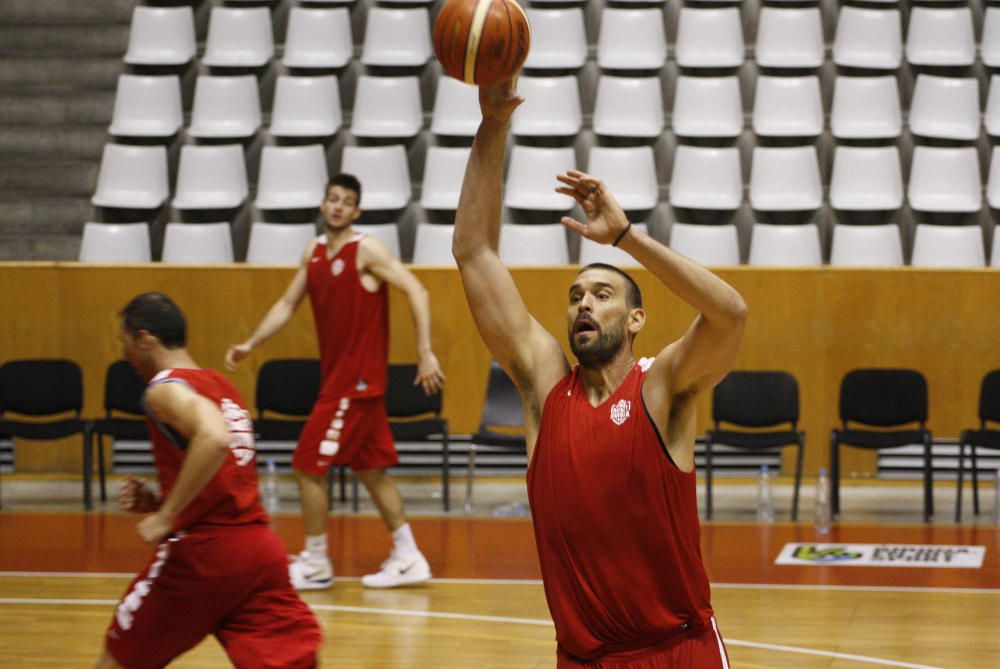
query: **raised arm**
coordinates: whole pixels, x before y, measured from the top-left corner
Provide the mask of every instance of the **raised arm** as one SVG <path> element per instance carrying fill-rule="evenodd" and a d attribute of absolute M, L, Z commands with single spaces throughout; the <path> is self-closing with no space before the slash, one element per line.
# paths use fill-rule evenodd
<path fill-rule="evenodd" d="M 225 367 L 231 372 L 235 371 L 239 362 L 246 358 L 252 350 L 278 333 L 291 319 L 306 293 L 308 265 L 316 243 L 312 241 L 306 248 L 301 259 L 299 268 L 283 294 L 272 306 L 257 327 L 249 339 L 241 343 L 230 346 L 225 356 Z"/>
<path fill-rule="evenodd" d="M 697 310 L 699 314 L 684 336 L 661 351 L 650 370 L 644 390 L 647 401 L 653 400 L 650 409 L 656 413 L 656 407 L 668 412 L 678 398 L 692 397 L 718 383 L 732 367 L 742 340 L 747 313 L 746 303 L 734 288 L 704 267 L 671 250 L 631 225 L 615 199 L 599 179 L 581 172 L 573 171 L 558 177 L 563 186 L 557 189 L 576 198 L 589 218 L 586 225 L 567 217 L 561 222 L 586 238 L 602 243 L 615 243 L 653 273 L 660 281 L 679 297 Z"/>
<path fill-rule="evenodd" d="M 141 520 L 137 528 L 141 538 L 149 543 L 157 544 L 174 529 L 174 523 L 179 515 L 201 491 L 222 465 L 229 452 L 230 434 L 222 414 L 217 406 L 181 382 L 165 382 L 153 386 L 145 394 L 146 403 L 156 418 L 173 429 L 187 441 L 185 458 L 169 496 L 163 499 L 157 511 Z"/>
<path fill-rule="evenodd" d="M 456 217 L 453 245 L 453 252 L 459 267 L 468 303 L 478 329 L 492 355 L 506 371 L 520 391 L 526 409 L 529 437 L 537 423 L 545 396 L 568 368 L 562 349 L 557 342 L 529 313 L 509 272 L 498 256 L 503 162 L 510 115 L 523 100 L 515 95 L 512 82 L 479 90 L 483 119 L 476 135 L 465 174 Z"/>
<path fill-rule="evenodd" d="M 431 395 L 441 390 L 446 378 L 432 349 L 430 308 L 428 292 L 420 282 L 400 261 L 393 257 L 383 243 L 371 237 L 365 236 L 359 248 L 361 269 L 372 274 L 389 285 L 405 293 L 408 300 L 416 334 L 418 357 L 418 371 L 413 385 L 420 384 L 427 395 Z"/>

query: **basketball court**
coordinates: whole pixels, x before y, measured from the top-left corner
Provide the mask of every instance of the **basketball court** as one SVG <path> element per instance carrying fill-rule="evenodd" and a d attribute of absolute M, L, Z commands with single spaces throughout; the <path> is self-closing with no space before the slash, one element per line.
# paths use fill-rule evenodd
<path fill-rule="evenodd" d="M 713 588 L 713 605 L 735 669 L 902 667 L 978 669 L 996 666 L 1000 643 L 993 631 L 1000 622 L 1000 530 L 993 526 L 909 523 L 887 524 L 879 517 L 835 527 L 825 542 L 843 544 L 891 544 L 986 547 L 981 568 L 776 565 L 774 560 L 788 543 L 816 546 L 817 537 L 810 523 L 735 521 L 741 486 L 724 484 L 716 495 L 721 520 L 702 524 L 702 545 Z M 363 503 L 361 515 L 338 511 L 330 523 L 330 544 L 338 579 L 332 589 L 305 593 L 326 634 L 324 665 L 346 669 L 473 668 L 545 669 L 555 667 L 554 631 L 547 611 L 529 519 L 433 512 L 434 502 L 414 503 L 413 528 L 436 574 L 426 586 L 386 591 L 363 590 L 358 577 L 374 568 L 388 553 L 388 537 Z M 109 510 L 90 514 L 24 502 L 0 516 L 0 655 L 10 667 L 77 667 L 90 665 L 100 652 L 103 632 L 124 589 L 152 552 L 134 534 L 135 517 Z M 217 642 L 208 639 L 172 665 L 191 669 L 229 666 Z M 274 526 L 290 548 L 302 542 L 302 523 L 292 509 L 283 509 Z M 483 506 L 491 502 L 490 482 L 481 488 Z M 950 500 L 939 491 L 939 513 L 944 514 Z M 504 496 L 518 485 L 511 481 L 495 495 Z M 898 493 L 917 499 L 918 489 Z"/>

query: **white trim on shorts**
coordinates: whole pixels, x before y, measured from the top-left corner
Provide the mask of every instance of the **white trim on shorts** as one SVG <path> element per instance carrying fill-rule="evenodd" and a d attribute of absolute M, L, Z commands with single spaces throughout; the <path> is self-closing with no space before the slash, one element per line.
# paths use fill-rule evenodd
<path fill-rule="evenodd" d="M 715 635 L 719 650 L 722 664 L 720 669 L 730 669 L 730 665 L 727 656 L 726 650 L 717 626 L 716 620 L 713 615 L 710 619 L 713 631 Z"/>

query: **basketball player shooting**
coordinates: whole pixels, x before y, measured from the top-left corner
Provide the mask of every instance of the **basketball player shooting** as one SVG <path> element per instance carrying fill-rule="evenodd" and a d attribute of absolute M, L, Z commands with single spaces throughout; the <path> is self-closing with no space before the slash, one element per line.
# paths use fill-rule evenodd
<path fill-rule="evenodd" d="M 529 466 L 527 484 L 546 597 L 557 632 L 557 667 L 656 669 L 730 667 L 713 614 L 707 575 L 701 558 L 694 455 L 697 399 L 721 380 L 734 363 L 743 335 L 748 309 L 739 293 L 710 271 L 677 254 L 633 226 L 601 179 L 575 170 L 559 176 L 557 191 L 573 198 L 587 215 L 585 224 L 565 216 L 561 222 L 582 237 L 624 249 L 674 293 L 700 312 L 685 334 L 651 358 L 635 359 L 632 346 L 646 319 L 638 286 L 626 273 L 607 264 L 588 265 L 579 272 L 568 291 L 567 322 L 569 344 L 579 363 L 571 368 L 558 341 L 530 315 L 497 251 L 501 214 L 501 177 L 510 116 L 521 101 L 510 82 L 479 90 L 482 118 L 467 166 L 456 219 L 453 249 L 472 314 L 486 345 L 517 386 L 524 408 Z"/>

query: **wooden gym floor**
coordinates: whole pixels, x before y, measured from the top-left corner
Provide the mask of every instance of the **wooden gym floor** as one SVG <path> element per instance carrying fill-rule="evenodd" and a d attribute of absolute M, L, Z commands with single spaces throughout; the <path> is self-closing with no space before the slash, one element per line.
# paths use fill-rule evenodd
<path fill-rule="evenodd" d="M 786 542 L 814 542 L 814 531 L 806 525 L 711 522 L 703 525 L 703 553 L 713 584 L 713 603 L 735 669 L 796 668 L 928 667 L 981 669 L 1000 666 L 1000 558 L 1000 531 L 992 526 L 840 525 L 829 540 L 859 543 L 915 543 L 987 546 L 982 569 L 793 567 L 773 565 L 775 556 Z M 333 589 L 304 594 L 321 621 L 326 637 L 323 666 L 345 669 L 478 668 L 541 669 L 554 667 L 554 635 L 540 582 L 530 523 L 526 520 L 455 517 L 416 518 L 411 523 L 437 578 L 425 586 L 389 591 L 362 590 L 357 577 L 375 568 L 389 551 L 388 537 L 377 518 L 342 514 L 330 520 L 330 543 L 338 579 Z M 124 588 L 152 553 L 134 536 L 135 517 L 118 513 L 6 511 L 0 514 L 0 667 L 88 667 L 100 652 L 103 631 Z M 228 661 L 214 640 L 208 639 L 171 666 L 194 668 L 225 667 Z M 284 513 L 276 518 L 276 529 L 291 549 L 298 549 L 303 538 L 299 517 Z"/>

